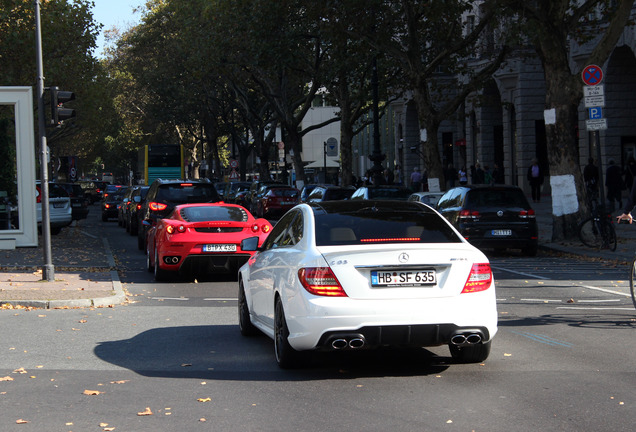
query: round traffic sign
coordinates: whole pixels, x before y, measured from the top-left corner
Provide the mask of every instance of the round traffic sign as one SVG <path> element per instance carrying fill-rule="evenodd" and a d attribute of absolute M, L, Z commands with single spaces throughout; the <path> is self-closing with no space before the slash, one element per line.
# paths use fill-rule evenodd
<path fill-rule="evenodd" d="M 603 78 L 603 70 L 599 66 L 595 65 L 588 65 L 583 69 L 582 74 L 582 78 L 583 82 L 587 85 L 593 86 L 598 85 L 602 82 Z"/>
<path fill-rule="evenodd" d="M 231 159 L 230 162 L 230 167 L 233 168 L 237 168 L 239 164 L 237 160 L 235 159 Z"/>

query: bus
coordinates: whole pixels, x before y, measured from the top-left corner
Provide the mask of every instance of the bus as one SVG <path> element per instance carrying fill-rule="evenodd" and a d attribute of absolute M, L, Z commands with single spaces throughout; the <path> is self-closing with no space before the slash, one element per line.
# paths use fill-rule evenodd
<path fill-rule="evenodd" d="M 185 179 L 184 166 L 184 150 L 182 145 L 164 145 L 146 145 L 140 149 L 139 162 L 143 162 L 143 169 L 144 183 L 149 186 L 156 178 L 169 179 Z"/>

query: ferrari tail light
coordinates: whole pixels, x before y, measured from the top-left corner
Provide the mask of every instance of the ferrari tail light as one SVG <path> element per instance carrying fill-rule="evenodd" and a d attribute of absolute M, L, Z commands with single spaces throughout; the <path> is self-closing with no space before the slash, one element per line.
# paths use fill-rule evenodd
<path fill-rule="evenodd" d="M 183 225 L 176 226 L 172 225 L 168 225 L 166 228 L 167 233 L 170 234 L 174 234 L 175 232 L 182 233 L 186 231 L 186 227 Z"/>
<path fill-rule="evenodd" d="M 303 286 L 309 293 L 320 296 L 341 297 L 345 297 L 347 296 L 339 282 L 332 271 L 329 267 L 313 267 L 311 268 L 301 268 L 298 272 L 299 280 Z"/>
<path fill-rule="evenodd" d="M 472 267 L 470 273 L 463 289 L 461 293 L 472 293 L 487 290 L 491 286 L 492 280 L 492 271 L 489 263 L 475 263 Z"/>
<path fill-rule="evenodd" d="M 263 224 L 259 226 L 258 223 L 254 223 L 251 227 L 252 232 L 255 233 L 259 232 L 259 230 L 263 232 L 263 233 L 267 233 L 269 232 L 271 228 L 270 225 L 266 224 Z"/>
<path fill-rule="evenodd" d="M 166 209 L 167 208 L 167 204 L 154 202 L 150 202 L 149 205 L 150 210 L 155 211 L 162 211 Z"/>

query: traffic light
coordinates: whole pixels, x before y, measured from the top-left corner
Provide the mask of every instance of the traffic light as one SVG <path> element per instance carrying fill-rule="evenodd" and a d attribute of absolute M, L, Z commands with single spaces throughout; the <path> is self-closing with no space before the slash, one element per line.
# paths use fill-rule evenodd
<path fill-rule="evenodd" d="M 69 91 L 60 91 L 56 85 L 50 88 L 51 98 L 51 109 L 52 117 L 51 122 L 53 126 L 57 126 L 61 124 L 62 121 L 75 117 L 76 114 L 74 109 L 68 108 L 64 108 L 63 103 L 76 99 L 74 93 Z"/>

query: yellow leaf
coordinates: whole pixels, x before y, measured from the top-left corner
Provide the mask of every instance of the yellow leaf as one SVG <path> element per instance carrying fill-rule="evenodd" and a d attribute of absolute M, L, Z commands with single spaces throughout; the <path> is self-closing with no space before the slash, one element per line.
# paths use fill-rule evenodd
<path fill-rule="evenodd" d="M 0 377 L 0 381 L 13 381 L 14 379 L 9 376 L 4 376 L 6 377 Z"/>
<path fill-rule="evenodd" d="M 21 419 L 17 419 L 19 420 L 16 420 L 16 424 L 24 424 L 29 423 L 29 421 Z"/>
<path fill-rule="evenodd" d="M 101 394 L 101 392 L 96 390 L 84 390 L 83 394 L 86 395 L 97 395 Z"/>
<path fill-rule="evenodd" d="M 210 402 L 211 400 L 211 398 L 207 397 L 209 398 L 198 398 L 197 401 L 200 402 Z"/>
<path fill-rule="evenodd" d="M 150 407 L 146 407 L 145 411 L 136 413 L 139 416 L 146 416 L 153 415 L 152 411 L 151 411 Z"/>

